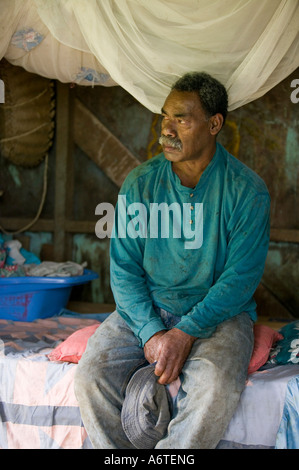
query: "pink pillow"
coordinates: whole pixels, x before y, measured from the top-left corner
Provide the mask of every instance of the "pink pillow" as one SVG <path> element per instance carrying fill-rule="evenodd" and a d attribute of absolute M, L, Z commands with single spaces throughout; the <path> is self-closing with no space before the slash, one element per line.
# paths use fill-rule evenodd
<path fill-rule="evenodd" d="M 97 324 L 82 328 L 72 334 L 64 341 L 55 348 L 47 357 L 52 361 L 63 361 L 67 362 L 78 363 L 82 356 L 86 348 L 88 340 L 94 333 L 101 323 L 95 323 Z M 256 324 L 254 327 L 254 347 L 248 370 L 248 374 L 253 373 L 266 363 L 271 349 L 277 341 L 283 339 L 283 336 L 275 330 L 267 326 Z"/>
<path fill-rule="evenodd" d="M 248 375 L 254 372 L 267 362 L 271 349 L 277 341 L 283 339 L 283 336 L 275 330 L 265 325 L 254 324 L 254 346 L 252 356 L 249 364 L 248 371 Z"/>
<path fill-rule="evenodd" d="M 88 340 L 94 333 L 99 326 L 100 326 L 100 322 L 80 329 L 71 334 L 68 338 L 57 346 L 47 357 L 52 361 L 61 361 L 74 363 L 78 363 L 82 356 L 86 348 Z"/>

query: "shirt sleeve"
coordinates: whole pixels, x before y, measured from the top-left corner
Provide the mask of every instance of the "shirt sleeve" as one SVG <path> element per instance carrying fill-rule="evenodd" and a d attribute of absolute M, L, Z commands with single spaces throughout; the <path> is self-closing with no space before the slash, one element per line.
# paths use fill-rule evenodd
<path fill-rule="evenodd" d="M 262 277 L 269 244 L 270 220 L 270 198 L 268 194 L 257 194 L 234 212 L 228 225 L 227 254 L 224 270 L 216 282 L 209 290 L 204 299 L 193 307 L 190 312 L 183 316 L 176 327 L 189 334 L 199 337 L 209 336 L 221 322 L 252 308 L 252 301 L 253 295 Z"/>
<path fill-rule="evenodd" d="M 140 225 L 147 222 L 139 217 L 139 223 L 126 213 L 125 207 L 121 207 L 118 201 L 116 206 L 114 226 L 110 243 L 110 272 L 111 286 L 118 312 L 126 322 L 138 339 L 141 348 L 156 332 L 167 329 L 160 317 L 155 311 L 151 297 L 145 279 L 145 273 L 143 267 L 143 256 L 145 239 L 140 235 L 145 228 Z M 134 228 L 138 225 L 138 233 L 134 234 Z M 129 228 L 129 235 L 124 232 Z M 126 201 L 129 205 L 129 201 L 126 195 Z"/>

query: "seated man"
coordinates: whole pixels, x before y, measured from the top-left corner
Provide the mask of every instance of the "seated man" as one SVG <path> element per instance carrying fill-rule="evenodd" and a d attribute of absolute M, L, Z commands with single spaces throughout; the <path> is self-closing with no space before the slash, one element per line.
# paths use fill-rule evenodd
<path fill-rule="evenodd" d="M 177 399 L 177 407 L 165 434 L 156 445 L 156 449 L 192 449 L 215 448 L 222 437 L 236 408 L 245 383 L 253 345 L 253 323 L 256 319 L 256 308 L 253 295 L 262 275 L 268 248 L 270 200 L 266 186 L 259 176 L 227 152 L 216 140 L 227 115 L 227 94 L 223 85 L 205 73 L 189 73 L 175 83 L 162 108 L 162 126 L 160 142 L 164 152 L 140 165 L 129 174 L 121 189 L 115 216 L 115 231 L 111 240 L 111 284 L 117 308 L 103 323 L 90 340 L 85 353 L 79 364 L 75 384 L 83 421 L 94 448 L 119 449 L 134 448 L 121 426 L 121 411 L 128 382 L 134 372 L 146 363 L 155 363 L 155 371 L 159 384 L 168 385 L 180 376 L 181 384 Z"/>

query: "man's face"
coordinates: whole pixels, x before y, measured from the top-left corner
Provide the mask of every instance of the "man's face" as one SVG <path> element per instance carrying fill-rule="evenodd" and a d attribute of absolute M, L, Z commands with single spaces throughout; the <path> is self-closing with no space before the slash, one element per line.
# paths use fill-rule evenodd
<path fill-rule="evenodd" d="M 180 162 L 199 159 L 202 155 L 204 150 L 215 140 L 215 136 L 211 136 L 209 121 L 202 108 L 199 97 L 196 92 L 184 92 L 173 90 L 167 97 L 162 110 L 162 116 L 161 135 L 160 142 L 162 146 L 165 158 L 173 162 Z"/>

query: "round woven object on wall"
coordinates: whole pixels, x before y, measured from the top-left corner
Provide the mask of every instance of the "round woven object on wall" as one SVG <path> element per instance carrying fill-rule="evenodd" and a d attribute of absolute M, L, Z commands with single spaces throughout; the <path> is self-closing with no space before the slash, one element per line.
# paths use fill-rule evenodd
<path fill-rule="evenodd" d="M 0 105 L 0 153 L 6 158 L 16 165 L 20 165 L 26 167 L 33 167 L 39 164 L 52 146 L 54 133 L 54 117 L 55 113 L 54 82 L 48 79 L 28 72 L 22 68 L 12 65 L 3 58 L 0 63 L 0 78 L 4 81 L 5 87 L 5 102 Z"/>

